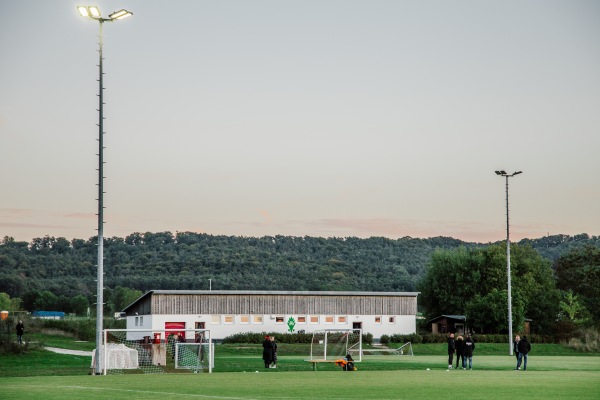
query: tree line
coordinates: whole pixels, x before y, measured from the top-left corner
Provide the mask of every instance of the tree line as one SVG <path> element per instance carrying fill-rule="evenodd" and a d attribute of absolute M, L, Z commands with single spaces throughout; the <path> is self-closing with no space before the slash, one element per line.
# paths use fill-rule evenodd
<path fill-rule="evenodd" d="M 208 289 L 211 278 L 213 290 L 420 291 L 419 304 L 427 314 L 492 312 L 484 307 L 489 302 L 501 303 L 506 280 L 506 270 L 501 277 L 503 243 L 470 243 L 447 237 L 421 239 L 408 237 L 393 239 L 378 237 L 363 239 L 354 237 L 332 238 L 280 236 L 250 237 L 212 235 L 187 232 L 136 233 L 123 237 L 104 238 L 105 299 L 107 312 L 119 311 L 144 292 L 153 289 L 178 289 L 195 290 Z M 23 243 L 6 236 L 0 243 L 0 292 L 21 300 L 20 307 L 25 310 L 50 309 L 79 313 L 95 307 L 97 238 L 68 240 L 47 236 Z M 553 269 L 561 257 L 588 246 L 600 249 L 600 238 L 583 234 L 575 236 L 559 235 L 519 241 L 514 250 L 515 273 L 519 273 L 521 262 L 538 266 L 523 285 L 554 282 L 554 290 L 559 290 Z M 468 285 L 455 281 L 463 289 L 478 288 L 481 292 L 465 291 L 464 300 L 447 299 L 448 306 L 443 309 L 434 307 L 429 291 L 441 284 L 427 277 L 447 258 L 453 258 L 468 265 L 477 265 L 482 274 L 490 264 L 498 267 L 497 275 L 478 283 L 482 276 L 470 271 L 460 271 Z M 541 308 L 520 289 L 516 281 L 515 308 L 524 310 L 524 318 L 539 319 L 539 314 L 554 310 Z M 548 297 L 547 302 L 561 301 L 554 292 L 536 289 L 534 297 Z"/>

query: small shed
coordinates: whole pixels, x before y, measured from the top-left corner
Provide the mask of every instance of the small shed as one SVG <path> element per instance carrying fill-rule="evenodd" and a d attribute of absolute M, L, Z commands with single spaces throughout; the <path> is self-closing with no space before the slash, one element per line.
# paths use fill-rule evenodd
<path fill-rule="evenodd" d="M 462 315 L 441 315 L 427 322 L 431 325 L 431 333 L 457 333 L 464 334 L 466 331 L 466 317 Z"/>
<path fill-rule="evenodd" d="M 531 333 L 531 322 L 534 320 L 526 318 L 524 320 L 524 324 L 523 333 L 526 335 L 530 335 Z"/>

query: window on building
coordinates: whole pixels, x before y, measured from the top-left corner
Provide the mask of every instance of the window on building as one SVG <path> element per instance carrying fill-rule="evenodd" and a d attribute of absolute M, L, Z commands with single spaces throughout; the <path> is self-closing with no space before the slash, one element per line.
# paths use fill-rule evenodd
<path fill-rule="evenodd" d="M 388 320 L 390 324 L 394 324 L 395 322 L 395 318 L 396 317 L 390 316 Z"/>
<path fill-rule="evenodd" d="M 310 323 L 313 324 L 318 324 L 319 322 L 319 317 L 317 316 L 310 316 Z"/>
<path fill-rule="evenodd" d="M 297 321 L 297 323 L 301 324 L 305 324 L 306 322 L 306 316 L 298 316 Z"/>
<path fill-rule="evenodd" d="M 234 316 L 232 315 L 225 315 L 224 318 L 224 323 L 227 324 L 233 324 L 234 322 Z"/>
<path fill-rule="evenodd" d="M 143 316 L 138 317 L 140 318 L 140 326 L 143 326 Z"/>
<path fill-rule="evenodd" d="M 376 316 L 375 318 L 375 322 L 376 324 L 380 324 L 381 322 L 381 316 Z"/>
<path fill-rule="evenodd" d="M 263 322 L 263 316 L 255 315 L 253 317 L 253 323 L 258 324 L 262 324 Z"/>
<path fill-rule="evenodd" d="M 334 316 L 325 316 L 325 323 L 328 324 L 333 324 L 334 322 Z"/>
<path fill-rule="evenodd" d="M 221 322 L 221 316 L 219 315 L 211 315 L 211 323 L 214 324 L 220 324 Z"/>
<path fill-rule="evenodd" d="M 338 323 L 345 324 L 347 323 L 347 316 L 339 316 L 338 319 Z"/>
<path fill-rule="evenodd" d="M 240 318 L 240 323 L 243 324 L 249 324 L 250 322 L 250 316 L 246 315 L 241 315 Z"/>
<path fill-rule="evenodd" d="M 139 317 L 135 317 L 135 326 L 139 326 Z"/>
<path fill-rule="evenodd" d="M 277 323 L 283 323 L 284 321 L 284 317 L 282 316 L 276 316 L 275 321 Z"/>

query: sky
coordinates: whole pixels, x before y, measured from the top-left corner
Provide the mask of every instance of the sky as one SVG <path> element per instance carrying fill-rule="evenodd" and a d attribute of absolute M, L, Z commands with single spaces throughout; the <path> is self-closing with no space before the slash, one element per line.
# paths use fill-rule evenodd
<path fill-rule="evenodd" d="M 135 232 L 195 232 L 227 236 L 418 237 L 447 236 L 479 243 L 506 239 L 506 186 L 495 170 L 524 171 L 509 180 L 510 240 L 560 234 L 600 233 L 600 2 L 592 0 L 415 1 L 293 0 L 184 1 L 118 0 L 83 3 L 68 1 L 0 0 L 0 238 L 8 236 L 24 242 L 42 236 L 88 239 L 97 234 L 98 72 L 98 22 L 80 17 L 75 5 L 97 5 L 105 16 L 124 7 L 135 14 L 126 20 L 104 24 L 104 77 L 105 237 L 124 237 Z"/>

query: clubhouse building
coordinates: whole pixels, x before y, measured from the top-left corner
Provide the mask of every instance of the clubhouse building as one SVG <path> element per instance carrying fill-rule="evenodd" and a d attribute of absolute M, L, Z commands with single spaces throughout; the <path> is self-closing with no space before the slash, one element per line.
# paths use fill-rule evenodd
<path fill-rule="evenodd" d="M 166 329 L 209 329 L 213 340 L 219 340 L 236 333 L 257 332 L 301 332 L 310 333 L 316 330 L 331 329 L 362 329 L 364 333 L 371 333 L 376 341 L 384 335 L 415 333 L 416 329 L 417 296 L 419 292 L 353 292 L 319 291 L 235 291 L 221 290 L 217 291 L 203 290 L 150 290 L 123 310 L 127 323 L 127 329 L 143 329 L 159 331 Z"/>

